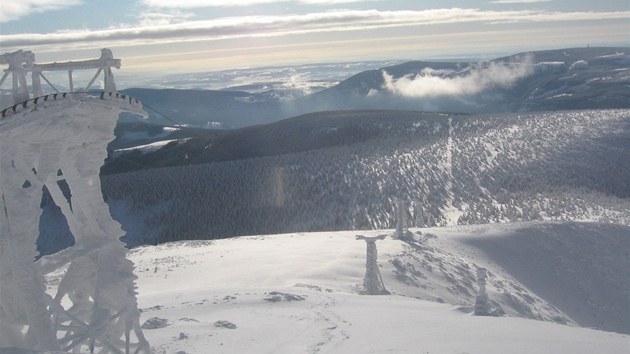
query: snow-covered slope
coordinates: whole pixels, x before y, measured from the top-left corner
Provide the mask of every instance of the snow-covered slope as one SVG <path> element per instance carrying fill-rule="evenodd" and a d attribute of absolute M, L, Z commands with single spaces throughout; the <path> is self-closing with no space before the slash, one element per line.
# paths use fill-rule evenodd
<path fill-rule="evenodd" d="M 380 353 L 389 352 L 424 353 L 628 353 L 630 274 L 628 255 L 630 247 L 630 227 L 606 224 L 558 222 L 413 229 L 414 241 L 402 241 L 391 237 L 392 231 L 305 233 L 243 237 L 212 241 L 184 241 L 136 248 L 130 252 L 138 277 L 138 298 L 145 334 L 156 353 Z M 366 245 L 355 235 L 374 236 L 383 234 L 390 235 L 377 243 L 379 267 L 385 286 L 391 295 L 361 295 L 366 267 Z M 477 289 L 475 282 L 476 270 L 481 267 L 488 269 L 487 289 L 490 300 L 507 314 L 501 317 L 484 317 L 471 315 Z M 54 288 L 55 278 L 53 274 L 47 281 Z"/>
<path fill-rule="evenodd" d="M 173 144 L 153 153 L 126 157 L 134 162 L 131 166 L 148 165 L 154 161 L 174 166 L 102 176 L 104 192 L 115 216 L 128 232 L 125 241 L 132 245 L 188 239 L 207 239 L 282 232 L 394 228 L 395 198 L 403 199 L 408 211 L 409 226 L 467 224 L 536 220 L 587 220 L 630 224 L 630 110 L 595 110 L 479 116 L 441 115 L 416 112 L 386 111 L 356 111 L 326 112 L 298 117 L 271 125 L 248 128 L 219 137 L 193 138 L 181 144 Z"/>

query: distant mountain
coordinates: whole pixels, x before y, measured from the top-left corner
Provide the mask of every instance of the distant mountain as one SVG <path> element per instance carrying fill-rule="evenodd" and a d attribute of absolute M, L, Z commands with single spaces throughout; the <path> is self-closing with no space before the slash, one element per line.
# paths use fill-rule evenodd
<path fill-rule="evenodd" d="M 310 231 L 394 228 L 396 197 L 404 201 L 409 225 L 477 224 L 529 220 L 588 220 L 630 225 L 630 110 L 593 110 L 537 113 L 475 115 L 435 114 L 404 111 L 369 111 L 321 112 L 263 126 L 252 127 L 172 142 L 153 152 L 120 155 L 125 159 L 102 176 L 103 191 L 115 216 L 122 222 L 131 245 L 197 238 L 221 238 L 242 235 Z M 132 172 L 111 174 L 113 172 L 141 168 Z"/>
<path fill-rule="evenodd" d="M 569 49 L 529 52 L 493 60 L 486 63 L 413 61 L 390 67 L 360 73 L 331 88 L 300 99 L 295 105 L 305 110 L 314 107 L 323 107 L 327 109 L 353 109 L 386 108 L 472 113 L 485 113 L 585 109 L 630 108 L 630 48 L 575 48 Z"/>
<path fill-rule="evenodd" d="M 227 129 L 268 123 L 303 114 L 331 110 L 363 110 L 384 109 L 471 113 L 498 113 L 580 109 L 603 109 L 630 108 L 630 47 L 612 47 L 608 48 L 577 48 L 528 52 L 484 62 L 442 62 L 412 61 L 393 66 L 360 72 L 333 87 L 310 94 L 300 89 L 279 89 L 277 84 L 273 90 L 252 93 L 222 90 L 128 89 L 122 91 L 144 102 L 150 115 L 149 121 L 164 124 L 171 124 L 165 117 L 186 125 Z"/>
<path fill-rule="evenodd" d="M 375 61 L 320 63 L 308 63 L 293 65 L 237 68 L 217 71 L 186 73 L 164 73 L 158 76 L 150 77 L 142 75 L 128 77 L 120 83 L 117 79 L 118 86 L 126 88 L 135 87 L 182 89 L 186 89 L 246 91 L 251 93 L 275 90 L 299 90 L 306 93 L 318 91 L 331 86 L 359 72 L 394 65 L 404 61 L 398 60 L 387 60 L 385 61 Z"/>
<path fill-rule="evenodd" d="M 252 125 L 268 123 L 291 116 L 283 111 L 283 102 L 304 95 L 302 91 L 297 90 L 273 91 L 258 93 L 250 93 L 239 91 L 198 90 L 158 89 L 132 88 L 120 91 L 142 101 L 149 116 L 149 122 L 171 125 L 175 122 L 184 125 L 189 125 L 199 127 L 229 129 Z"/>

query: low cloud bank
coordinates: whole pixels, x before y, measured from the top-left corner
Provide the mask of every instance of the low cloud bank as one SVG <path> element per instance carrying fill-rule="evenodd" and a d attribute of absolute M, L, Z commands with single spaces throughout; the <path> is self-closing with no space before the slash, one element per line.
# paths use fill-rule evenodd
<path fill-rule="evenodd" d="M 434 70 L 429 68 L 422 70 L 419 74 L 408 75 L 397 79 L 383 70 L 384 83 L 383 88 L 395 94 L 410 97 L 428 97 L 474 95 L 495 88 L 508 88 L 514 85 L 518 80 L 531 75 L 534 71 L 531 56 L 524 56 L 517 61 L 502 63 L 493 62 L 473 67 L 469 70 L 461 73 Z"/>

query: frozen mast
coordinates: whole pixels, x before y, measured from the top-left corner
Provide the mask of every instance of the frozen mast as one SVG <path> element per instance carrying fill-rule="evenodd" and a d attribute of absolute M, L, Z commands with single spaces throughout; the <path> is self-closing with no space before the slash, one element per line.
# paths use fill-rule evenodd
<path fill-rule="evenodd" d="M 2 63 L 8 64 L 14 75 L 13 105 L 3 111 L 0 125 L 0 347 L 15 347 L 27 349 L 124 353 L 150 353 L 150 348 L 140 328 L 132 262 L 126 258 L 126 250 L 119 239 L 124 233 L 117 222 L 111 218 L 108 207 L 102 197 L 99 170 L 106 155 L 106 146 L 113 138 L 113 130 L 120 112 L 125 111 L 145 116 L 140 102 L 115 92 L 115 84 L 110 70 L 118 61 L 105 49 L 101 58 L 93 61 L 48 64 L 36 66 L 33 56 L 21 51 L 2 56 Z M 105 71 L 105 93 L 87 94 L 89 87 L 79 92 L 52 94 L 31 99 L 25 85 L 27 72 L 37 75 L 37 70 L 68 70 L 71 83 L 73 69 L 98 68 L 96 76 Z M 34 262 L 43 188 L 48 190 L 55 203 L 62 211 L 76 242 L 72 247 Z M 66 268 L 55 295 L 46 294 L 42 275 Z M 70 187 L 70 196 L 62 191 L 62 180 Z"/>
<path fill-rule="evenodd" d="M 358 234 L 355 239 L 360 240 L 365 240 L 367 246 L 366 269 L 364 280 L 365 293 L 368 295 L 386 295 L 391 294 L 386 289 L 383 282 L 377 262 L 377 254 L 376 241 L 385 239 L 386 235 L 381 235 L 374 237 L 366 237 Z"/>

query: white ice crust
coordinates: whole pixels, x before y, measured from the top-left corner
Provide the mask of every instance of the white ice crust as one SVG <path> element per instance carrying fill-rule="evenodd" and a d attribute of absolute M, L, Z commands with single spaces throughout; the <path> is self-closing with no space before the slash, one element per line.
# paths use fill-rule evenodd
<path fill-rule="evenodd" d="M 149 353 L 150 349 L 139 325 L 139 313 L 136 300 L 134 266 L 126 257 L 127 251 L 119 239 L 124 233 L 117 221 L 113 220 L 102 197 L 99 170 L 106 156 L 106 146 L 114 138 L 113 129 L 122 110 L 144 115 L 140 103 L 125 96 L 108 92 L 100 96 L 80 95 L 51 95 L 46 99 L 31 100 L 5 113 L 0 122 L 0 300 L 0 346 L 37 350 L 87 351 L 115 353 Z M 74 245 L 56 254 L 44 257 L 35 262 L 43 188 L 48 190 L 55 203 L 62 210 L 75 241 Z M 45 293 L 44 275 L 63 268 L 67 270 L 54 295 Z M 63 179 L 70 188 L 70 196 L 65 195 L 59 183 Z"/>

